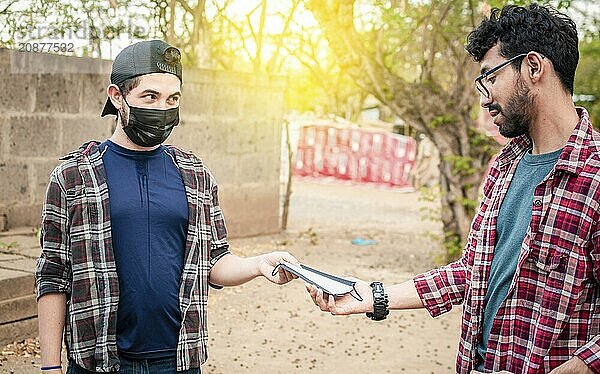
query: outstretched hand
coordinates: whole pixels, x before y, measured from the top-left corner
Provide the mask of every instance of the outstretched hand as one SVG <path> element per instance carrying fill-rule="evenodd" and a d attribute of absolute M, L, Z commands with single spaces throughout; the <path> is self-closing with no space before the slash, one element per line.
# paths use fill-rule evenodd
<path fill-rule="evenodd" d="M 272 252 L 270 253 L 264 254 L 259 257 L 259 271 L 264 277 L 273 283 L 281 285 L 289 282 L 297 278 L 297 276 L 285 270 L 280 266 L 274 276 L 273 272 L 276 266 L 282 262 L 286 262 L 299 265 L 300 264 L 297 259 L 287 252 Z"/>
<path fill-rule="evenodd" d="M 324 312 L 329 312 L 333 315 L 344 315 L 365 313 L 373 311 L 373 297 L 371 288 L 368 283 L 361 280 L 350 278 L 346 278 L 357 282 L 355 287 L 357 292 L 363 299 L 363 301 L 359 301 L 349 294 L 343 296 L 337 297 L 330 295 L 324 294 L 322 290 L 312 285 L 306 285 L 306 288 L 315 304 Z"/>

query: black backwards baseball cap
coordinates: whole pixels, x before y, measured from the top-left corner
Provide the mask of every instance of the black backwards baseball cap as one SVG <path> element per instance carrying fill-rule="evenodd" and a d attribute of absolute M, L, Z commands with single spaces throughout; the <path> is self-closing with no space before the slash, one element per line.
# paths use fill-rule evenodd
<path fill-rule="evenodd" d="M 168 73 L 176 75 L 182 83 L 182 75 L 181 54 L 178 49 L 161 40 L 151 40 L 149 41 L 142 41 L 129 46 L 122 50 L 116 57 L 112 65 L 112 70 L 110 80 L 112 84 L 119 84 L 128 79 L 147 74 L 154 73 Z M 118 112 L 108 97 L 101 115 L 102 117 L 111 114 L 116 116 Z"/>

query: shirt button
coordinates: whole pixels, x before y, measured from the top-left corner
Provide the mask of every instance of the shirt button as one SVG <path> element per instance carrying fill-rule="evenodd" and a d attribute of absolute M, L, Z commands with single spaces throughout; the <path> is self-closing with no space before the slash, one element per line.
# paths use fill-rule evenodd
<path fill-rule="evenodd" d="M 540 200 L 535 200 L 534 202 L 534 206 L 538 207 L 542 206 L 542 201 Z"/>

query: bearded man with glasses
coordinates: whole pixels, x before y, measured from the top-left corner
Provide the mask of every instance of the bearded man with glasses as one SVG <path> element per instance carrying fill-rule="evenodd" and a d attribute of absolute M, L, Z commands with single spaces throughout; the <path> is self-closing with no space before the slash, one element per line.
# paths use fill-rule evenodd
<path fill-rule="evenodd" d="M 456 366 L 457 373 L 495 372 L 524 373 L 600 373 L 600 134 L 594 131 L 587 110 L 574 107 L 572 99 L 574 76 L 579 57 L 576 25 L 570 18 L 549 7 L 533 4 L 527 7 L 513 6 L 492 10 L 491 15 L 469 34 L 466 49 L 481 66 L 481 74 L 475 81 L 482 107 L 488 110 L 502 135 L 511 139 L 494 162 L 484 184 L 482 201 L 473 221 L 463 255 L 458 261 L 415 277 L 407 282 L 384 288 L 382 283 L 357 281 L 357 292 L 366 296 L 362 303 L 350 297 L 332 297 L 308 286 L 314 302 L 323 310 L 336 314 L 366 313 L 374 320 L 384 319 L 390 309 L 426 308 L 433 317 L 446 313 L 455 305 L 463 305 L 462 328 Z"/>

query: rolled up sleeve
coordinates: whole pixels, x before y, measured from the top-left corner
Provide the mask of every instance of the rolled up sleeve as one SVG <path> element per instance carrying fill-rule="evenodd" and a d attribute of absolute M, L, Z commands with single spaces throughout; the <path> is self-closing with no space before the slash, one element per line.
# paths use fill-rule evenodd
<path fill-rule="evenodd" d="M 416 276 L 413 280 L 417 291 L 426 309 L 433 318 L 450 311 L 454 305 L 462 304 L 464 300 L 464 294 L 467 275 L 467 268 L 463 259 L 445 266 Z"/>
<path fill-rule="evenodd" d="M 473 239 L 478 230 L 472 228 L 461 258 L 457 261 L 436 269 L 420 274 L 413 278 L 416 289 L 426 309 L 433 318 L 450 311 L 454 305 L 461 305 L 464 301 L 467 282 L 470 277 L 472 262 L 472 257 L 474 252 L 473 243 Z"/>
<path fill-rule="evenodd" d="M 210 207 L 211 223 L 211 237 L 210 260 L 211 268 L 220 258 L 229 253 L 228 232 L 223 214 L 219 204 L 218 187 L 216 181 L 210 172 L 207 170 L 210 179 L 211 197 Z"/>
<path fill-rule="evenodd" d="M 66 193 L 59 180 L 59 173 L 58 168 L 52 172 L 46 192 L 42 213 L 40 242 L 41 248 L 41 255 L 37 261 L 35 271 L 36 291 L 37 299 L 48 293 L 71 293 L 72 277 L 69 248 L 69 223 Z"/>
<path fill-rule="evenodd" d="M 579 357 L 594 373 L 600 373 L 600 335 L 596 335 L 590 339 L 587 343 L 575 352 L 575 356 Z M 596 222 L 591 239 L 592 247 L 590 254 L 593 264 L 594 276 L 597 282 L 600 281 L 600 228 L 598 222 Z"/>
<path fill-rule="evenodd" d="M 600 373 L 600 335 L 594 337 L 587 343 L 582 347 L 576 351 L 575 356 L 579 357 L 594 373 Z"/>

